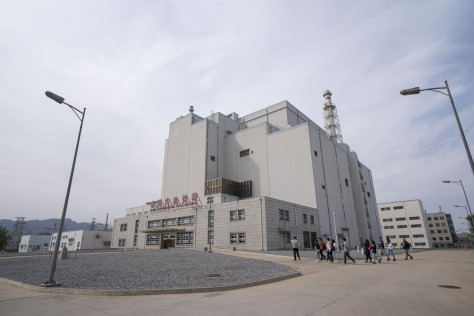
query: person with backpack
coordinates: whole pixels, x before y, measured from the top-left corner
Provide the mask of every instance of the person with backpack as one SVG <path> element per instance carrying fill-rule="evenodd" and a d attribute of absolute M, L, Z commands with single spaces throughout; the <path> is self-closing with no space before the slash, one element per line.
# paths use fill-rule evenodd
<path fill-rule="evenodd" d="M 314 241 L 315 247 L 314 246 L 315 252 L 315 256 L 317 260 L 318 263 L 321 259 L 320 249 L 319 242 L 320 241 L 316 240 Z"/>
<path fill-rule="evenodd" d="M 336 243 L 334 239 L 332 239 L 332 255 L 334 262 L 338 263 L 337 256 L 337 250 Z"/>
<path fill-rule="evenodd" d="M 390 239 L 387 236 L 386 239 L 387 255 L 387 261 L 390 261 L 390 254 L 392 255 L 393 259 L 393 261 L 396 261 L 393 250 L 393 246 Z"/>
<path fill-rule="evenodd" d="M 407 242 L 405 238 L 403 238 L 402 247 L 404 249 L 405 255 L 406 256 L 405 260 L 409 260 L 408 259 L 409 256 L 411 261 L 413 258 L 409 253 L 409 248 L 410 250 L 411 244 L 408 242 Z"/>
<path fill-rule="evenodd" d="M 330 259 L 330 263 L 333 263 L 334 260 L 332 256 L 332 243 L 329 237 L 327 239 L 326 245 L 327 257 L 329 261 Z"/>
<path fill-rule="evenodd" d="M 370 259 L 370 262 L 372 262 L 371 255 L 370 250 L 371 252 L 371 245 L 368 239 L 366 239 L 363 245 L 364 249 L 364 254 L 366 258 L 365 263 L 367 263 Z"/>
<path fill-rule="evenodd" d="M 379 237 L 378 248 L 378 254 L 381 259 L 382 259 L 385 254 L 386 256 L 384 244 L 382 237 Z"/>
<path fill-rule="evenodd" d="M 321 259 L 321 260 L 325 260 L 326 258 L 325 254 L 324 256 L 325 245 L 322 239 L 321 238 L 317 239 L 319 240 L 319 252 Z"/>
<path fill-rule="evenodd" d="M 343 238 L 343 243 L 344 259 L 344 264 L 346 264 L 346 260 L 347 258 L 351 259 L 354 264 L 355 264 L 355 260 L 350 256 L 349 252 L 349 248 L 347 244 L 346 238 Z"/>
<path fill-rule="evenodd" d="M 374 240 L 372 240 L 371 243 L 371 250 L 373 257 L 373 261 L 371 262 L 375 265 L 377 260 L 380 264 L 381 262 L 381 258 L 377 258 L 377 249 L 376 244 Z"/>

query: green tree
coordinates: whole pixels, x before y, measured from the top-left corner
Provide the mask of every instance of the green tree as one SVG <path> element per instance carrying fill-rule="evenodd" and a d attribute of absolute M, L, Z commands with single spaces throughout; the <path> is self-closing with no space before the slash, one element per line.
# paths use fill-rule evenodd
<path fill-rule="evenodd" d="M 469 224 L 469 229 L 471 233 L 474 233 L 474 220 L 473 216 L 470 216 L 470 215 L 466 217 L 467 220 Z"/>
<path fill-rule="evenodd" d="M 9 233 L 6 227 L 0 226 L 0 251 L 3 251 L 6 247 L 8 243 L 12 238 L 12 237 Z"/>

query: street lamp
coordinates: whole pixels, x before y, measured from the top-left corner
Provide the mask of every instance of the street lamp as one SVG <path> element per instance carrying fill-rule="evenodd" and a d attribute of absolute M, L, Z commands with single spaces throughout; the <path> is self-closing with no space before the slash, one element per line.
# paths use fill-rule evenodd
<path fill-rule="evenodd" d="M 452 107 L 462 139 L 464 144 L 473 175 L 474 175 L 474 166 L 473 159 L 470 152 L 469 147 L 464 134 L 455 106 L 450 90 L 448 84 L 447 80 L 445 80 L 445 87 L 437 87 L 433 88 L 421 89 L 418 87 L 407 89 L 400 91 L 400 94 L 405 96 L 410 95 L 418 94 L 422 91 L 431 91 L 440 93 L 449 97 L 451 102 Z M 437 90 L 444 90 L 444 88 L 448 92 L 447 94 Z"/>
<path fill-rule="evenodd" d="M 469 212 L 468 216 L 469 214 L 472 218 L 472 214 L 468 199 L 466 194 L 461 178 L 459 181 L 447 180 L 441 181 L 444 183 L 453 183 L 457 184 L 461 186 L 463 190 L 463 192 L 465 196 L 466 201 Z"/>
<path fill-rule="evenodd" d="M 81 122 L 78 137 L 74 156 L 70 175 L 67 192 L 65 200 L 59 229 L 56 241 L 51 268 L 48 281 L 41 285 L 49 287 L 56 286 L 61 286 L 54 281 L 54 274 L 55 272 L 58 254 L 60 244 L 63 230 L 64 222 L 68 204 L 69 197 L 75 166 L 78 150 L 82 129 L 86 108 L 81 111 L 76 108 L 68 103 L 64 102 L 65 99 L 51 92 L 47 91 L 45 93 L 47 97 L 61 104 L 63 103 L 67 105 L 75 114 Z M 82 117 L 79 117 L 78 113 L 82 114 Z"/>

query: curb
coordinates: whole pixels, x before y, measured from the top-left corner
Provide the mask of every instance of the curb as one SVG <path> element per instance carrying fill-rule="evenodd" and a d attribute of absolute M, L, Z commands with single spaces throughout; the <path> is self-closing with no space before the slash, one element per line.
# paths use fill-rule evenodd
<path fill-rule="evenodd" d="M 45 287 L 25 283 L 4 278 L 0 278 L 0 282 L 26 289 L 38 292 L 58 294 L 88 295 L 101 296 L 127 296 L 150 295 L 177 294 L 200 293 L 225 291 L 239 289 L 261 285 L 282 281 L 300 276 L 301 274 L 296 268 L 292 267 L 295 271 L 294 273 L 286 275 L 253 282 L 217 287 L 195 288 L 162 289 L 138 290 L 93 290 L 69 288 Z"/>

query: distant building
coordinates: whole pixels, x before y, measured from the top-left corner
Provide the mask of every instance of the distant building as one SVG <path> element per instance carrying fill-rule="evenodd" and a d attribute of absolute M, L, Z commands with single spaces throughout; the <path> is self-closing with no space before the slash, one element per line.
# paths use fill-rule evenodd
<path fill-rule="evenodd" d="M 112 231 L 101 231 L 81 230 L 73 231 L 63 232 L 60 244 L 60 249 L 66 247 L 70 251 L 82 250 L 87 249 L 97 249 L 110 248 L 111 244 Z M 57 240 L 58 233 L 55 233 L 50 236 L 49 249 L 50 251 L 54 251 Z"/>
<path fill-rule="evenodd" d="M 423 205 L 420 200 L 410 200 L 408 201 L 404 201 L 385 203 L 379 203 L 378 206 L 380 220 L 383 236 L 391 239 L 393 245 L 396 247 L 400 246 L 404 237 L 415 248 L 433 248 L 433 246 Z"/>
<path fill-rule="evenodd" d="M 50 241 L 51 236 L 49 235 L 23 235 L 20 242 L 18 251 L 19 253 L 40 252 L 47 252 Z"/>
<path fill-rule="evenodd" d="M 450 248 L 454 247 L 454 242 L 457 242 L 457 238 L 452 221 L 451 215 L 441 211 L 436 213 L 428 213 L 426 214 L 432 241 L 434 248 Z"/>

